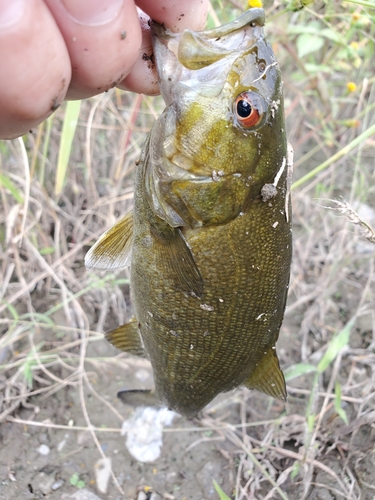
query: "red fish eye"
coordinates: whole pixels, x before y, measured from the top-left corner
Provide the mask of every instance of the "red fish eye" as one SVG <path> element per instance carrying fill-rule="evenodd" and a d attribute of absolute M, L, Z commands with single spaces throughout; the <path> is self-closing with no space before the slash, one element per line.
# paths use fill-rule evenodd
<path fill-rule="evenodd" d="M 235 103 L 235 111 L 237 118 L 238 122 L 244 127 L 248 128 L 253 127 L 259 123 L 262 115 L 260 115 L 248 93 L 244 92 L 237 97 Z"/>

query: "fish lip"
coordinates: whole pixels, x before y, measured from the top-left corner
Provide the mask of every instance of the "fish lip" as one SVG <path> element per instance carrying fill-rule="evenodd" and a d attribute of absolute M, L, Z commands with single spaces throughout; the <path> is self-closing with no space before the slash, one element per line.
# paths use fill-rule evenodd
<path fill-rule="evenodd" d="M 256 8 L 250 9 L 233 21 L 224 25 L 207 30 L 199 31 L 194 31 L 188 28 L 179 33 L 174 33 L 167 28 L 164 24 L 160 24 L 154 21 L 151 22 L 151 29 L 153 49 L 155 54 L 157 45 L 165 45 L 170 52 L 174 53 L 176 58 L 182 66 L 187 69 L 194 70 L 199 69 L 203 66 L 208 66 L 215 62 L 228 56 L 232 56 L 242 50 L 251 49 L 259 40 L 264 39 L 263 27 L 265 23 L 265 14 L 263 9 Z M 241 32 L 247 32 L 246 37 L 248 41 L 242 48 L 237 44 L 234 46 L 226 46 L 229 39 Z M 251 29 L 251 37 L 252 43 L 249 42 L 249 34 L 246 30 Z M 224 44 L 217 46 L 218 42 L 223 40 Z M 157 58 L 156 63 L 159 76 L 159 67 Z"/>
<path fill-rule="evenodd" d="M 231 33 L 235 31 L 240 30 L 249 25 L 253 27 L 257 26 L 262 27 L 265 25 L 265 13 L 263 8 L 253 8 L 248 10 L 235 20 L 221 26 L 210 29 L 194 32 L 196 33 L 204 38 L 217 38 Z M 155 21 L 151 21 L 151 25 L 152 31 L 155 36 L 168 37 L 172 38 L 181 36 L 182 33 L 175 33 L 170 30 L 163 24 L 158 23 Z M 184 31 L 190 31 L 189 29 Z"/>

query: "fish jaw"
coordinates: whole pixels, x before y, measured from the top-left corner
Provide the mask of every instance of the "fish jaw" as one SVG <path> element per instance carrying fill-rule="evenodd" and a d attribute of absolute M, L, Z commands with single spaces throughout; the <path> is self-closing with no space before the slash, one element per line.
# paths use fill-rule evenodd
<path fill-rule="evenodd" d="M 223 74 L 227 74 L 232 60 L 236 58 L 238 54 L 251 47 L 259 40 L 264 37 L 263 28 L 265 18 L 263 9 L 250 9 L 239 18 L 228 24 L 209 30 L 197 32 L 187 29 L 183 33 L 176 34 L 156 22 L 152 23 L 153 48 L 162 96 L 167 106 L 177 98 L 180 85 L 184 84 L 209 83 L 206 90 L 212 97 L 215 85 L 222 85 L 223 79 Z M 207 71 L 195 71 L 205 69 Z"/>

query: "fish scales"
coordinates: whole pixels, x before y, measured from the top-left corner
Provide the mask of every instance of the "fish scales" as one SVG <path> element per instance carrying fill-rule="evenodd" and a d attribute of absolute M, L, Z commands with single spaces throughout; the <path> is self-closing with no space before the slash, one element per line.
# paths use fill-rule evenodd
<path fill-rule="evenodd" d="M 290 196 L 291 153 L 286 144 L 281 77 L 273 53 L 263 34 L 264 14 L 262 9 L 251 9 L 240 18 L 223 27 L 196 33 L 188 30 L 178 36 L 153 23 L 153 43 L 161 89 L 167 107 L 148 136 L 136 174 L 133 213 L 123 219 L 94 245 L 86 259 L 88 267 L 118 267 L 130 263 L 131 289 L 135 311 L 135 320 L 109 333 L 107 338 L 120 348 L 149 357 L 153 368 L 155 384 L 154 395 L 157 401 L 187 416 L 195 415 L 219 393 L 243 385 L 285 400 L 285 383 L 278 361 L 275 347 L 284 313 L 288 287 L 292 250 Z M 124 391 L 121 396 L 124 401 L 131 400 L 131 394 Z"/>
<path fill-rule="evenodd" d="M 219 392 L 232 389 L 248 378 L 251 370 L 276 340 L 283 316 L 288 280 L 289 254 L 280 254 L 279 248 L 282 244 L 283 236 L 288 237 L 289 228 L 278 238 L 270 242 L 259 221 L 268 216 L 269 207 L 261 201 L 257 207 L 257 215 L 253 212 L 234 221 L 227 227 L 215 228 L 215 236 L 220 229 L 221 246 L 230 248 L 229 260 L 219 256 L 223 261 L 217 266 L 217 252 L 210 252 L 205 241 L 211 240 L 210 232 L 213 228 L 190 231 L 186 238 L 195 256 L 198 268 L 202 270 L 203 283 L 211 283 L 199 300 L 175 288 L 172 276 L 161 273 L 153 261 L 155 255 L 150 252 L 148 266 L 140 266 L 148 272 L 134 277 L 134 299 L 142 300 L 143 310 L 136 314 L 141 324 L 142 338 L 153 365 L 156 387 L 163 387 L 168 394 L 163 394 L 171 407 L 181 411 L 193 407 L 192 400 L 200 408 L 204 406 Z M 253 235 L 246 252 L 237 246 L 235 236 L 238 232 L 239 226 Z M 184 326 L 179 336 L 173 337 L 167 332 L 177 323 Z M 164 300 L 160 301 L 157 296 L 158 285 L 164 289 Z M 202 304 L 211 305 L 215 310 L 208 311 L 201 308 Z M 158 311 L 151 318 L 144 311 Z M 252 292 L 251 283 L 256 283 L 256 296 Z M 274 272 L 274 262 L 277 258 L 278 272 Z M 269 317 L 257 319 L 266 311 Z M 177 320 L 171 320 L 173 311 L 177 314 Z M 284 209 L 276 204 L 273 211 Z M 137 257 L 133 256 L 135 268 L 138 263 Z M 284 296 L 280 296 L 280 286 L 284 289 Z M 148 288 L 147 283 L 153 283 L 152 290 Z M 165 282 L 170 282 L 171 286 L 166 289 Z M 199 252 L 203 244 L 206 252 Z M 264 297 L 263 301 L 258 300 L 260 296 Z M 145 257 L 142 251 L 142 262 Z"/>

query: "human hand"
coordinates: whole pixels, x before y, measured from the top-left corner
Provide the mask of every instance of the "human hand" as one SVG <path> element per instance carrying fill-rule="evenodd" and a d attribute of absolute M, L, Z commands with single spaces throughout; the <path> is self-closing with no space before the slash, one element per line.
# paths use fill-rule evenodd
<path fill-rule="evenodd" d="M 137 13 L 136 5 L 154 20 L 163 23 L 173 31 L 178 32 L 188 27 L 195 30 L 204 29 L 209 0 L 191 0 L 179 2 L 172 0 L 0 0 L 0 139 L 10 139 L 22 135 L 43 121 L 66 99 L 83 99 L 105 91 L 115 86 L 141 93 L 155 95 L 159 93 L 155 71 L 144 56 L 152 53 L 150 33 L 147 16 Z"/>

